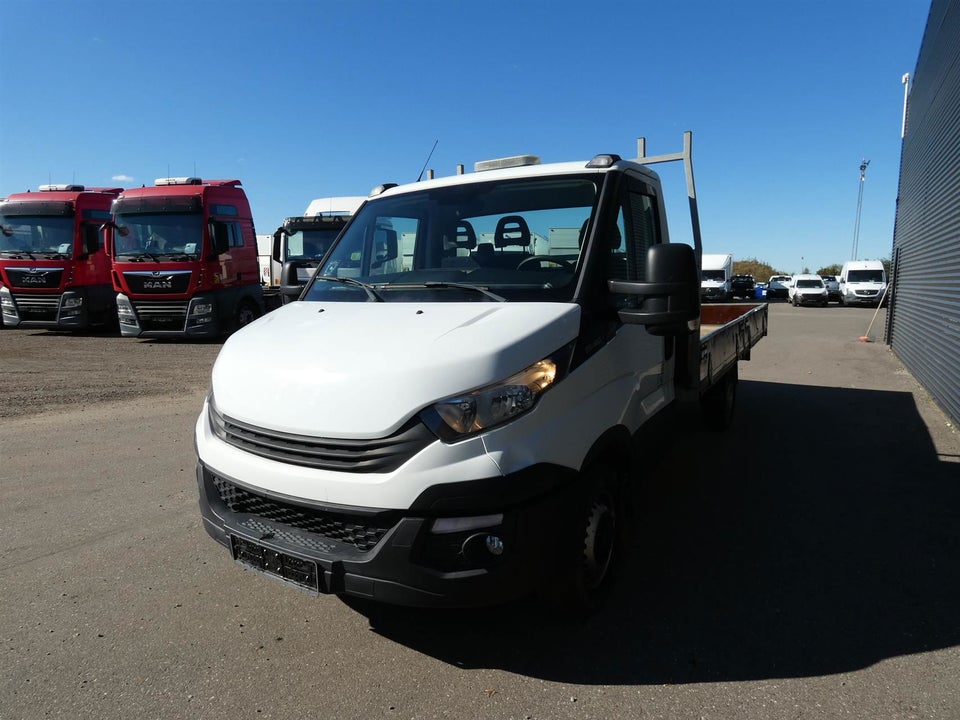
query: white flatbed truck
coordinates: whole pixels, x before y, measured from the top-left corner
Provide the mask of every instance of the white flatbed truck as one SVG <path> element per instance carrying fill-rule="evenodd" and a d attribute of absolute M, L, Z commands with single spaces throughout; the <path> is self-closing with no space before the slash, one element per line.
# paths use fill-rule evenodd
<path fill-rule="evenodd" d="M 351 219 L 299 298 L 235 334 L 225 343 L 213 368 L 211 390 L 196 423 L 197 477 L 204 528 L 240 565 L 311 593 L 334 594 L 363 603 L 421 606 L 475 606 L 502 603 L 534 592 L 572 612 L 589 612 L 603 604 L 628 543 L 628 496 L 654 465 L 654 447 L 681 401 L 699 401 L 710 424 L 722 428 L 732 419 L 738 364 L 767 331 L 766 304 L 713 305 L 701 309 L 699 264 L 701 246 L 692 169 L 692 136 L 686 132 L 681 154 L 646 157 L 643 139 L 636 160 L 601 154 L 589 161 L 542 165 L 532 155 L 478 164 L 473 173 L 377 189 Z M 659 176 L 647 166 L 676 159 L 685 163 L 694 245 L 670 243 Z M 564 254 L 540 249 L 551 227 L 580 227 L 576 247 L 566 238 Z M 265 373 L 257 359 L 266 345 L 275 359 Z"/>

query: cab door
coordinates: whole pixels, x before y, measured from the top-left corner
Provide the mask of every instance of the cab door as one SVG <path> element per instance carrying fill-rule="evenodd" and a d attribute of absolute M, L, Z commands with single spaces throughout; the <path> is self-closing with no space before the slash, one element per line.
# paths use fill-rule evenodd
<path fill-rule="evenodd" d="M 658 186 L 638 173 L 610 171 L 604 185 L 603 198 L 587 238 L 588 265 L 585 270 L 581 301 L 583 307 L 582 346 L 586 354 L 596 356 L 592 360 L 607 378 L 603 381 L 615 383 L 623 390 L 614 394 L 620 404 L 615 410 L 620 420 L 634 431 L 673 398 L 672 363 L 667 362 L 672 351 L 672 340 L 650 334 L 643 325 L 622 323 L 617 311 L 637 302 L 637 297 L 609 291 L 608 280 L 622 280 L 640 282 L 646 280 L 646 251 L 653 245 L 667 240 L 663 221 L 663 206 Z"/>

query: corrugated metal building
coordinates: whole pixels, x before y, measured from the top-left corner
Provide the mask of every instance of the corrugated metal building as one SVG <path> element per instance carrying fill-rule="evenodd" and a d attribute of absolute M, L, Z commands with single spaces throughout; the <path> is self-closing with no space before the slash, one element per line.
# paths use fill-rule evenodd
<path fill-rule="evenodd" d="M 889 304 L 886 337 L 894 352 L 955 423 L 960 423 L 960 0 L 933 0 L 909 94 L 902 152 L 893 248 L 893 285 Z"/>

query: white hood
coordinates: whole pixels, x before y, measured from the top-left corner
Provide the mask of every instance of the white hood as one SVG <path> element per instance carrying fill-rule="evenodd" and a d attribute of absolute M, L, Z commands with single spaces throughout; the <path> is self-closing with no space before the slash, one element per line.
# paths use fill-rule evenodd
<path fill-rule="evenodd" d="M 546 303 L 338 303 L 294 302 L 276 310 L 231 336 L 222 349 L 213 368 L 212 387 L 218 409 L 231 418 L 274 430 L 330 438 L 376 438 L 390 434 L 421 409 L 438 400 L 507 378 L 577 338 L 581 311 L 576 304 Z"/>

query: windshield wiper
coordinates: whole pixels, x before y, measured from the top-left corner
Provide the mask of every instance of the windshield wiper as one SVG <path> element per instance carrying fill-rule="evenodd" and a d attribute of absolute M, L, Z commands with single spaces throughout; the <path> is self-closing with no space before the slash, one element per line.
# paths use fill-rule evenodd
<path fill-rule="evenodd" d="M 366 293 L 369 300 L 376 302 L 384 302 L 383 297 L 377 293 L 372 286 L 355 279 L 347 277 L 325 276 L 317 276 L 317 280 L 323 280 L 356 286 L 362 288 Z"/>
<path fill-rule="evenodd" d="M 34 260 L 36 259 L 32 253 L 28 251 L 24 250 L 7 250 L 2 252 L 2 254 L 12 256 L 12 259 L 20 259 L 19 255 L 20 256 L 25 255 L 29 257 L 29 259 Z"/>
<path fill-rule="evenodd" d="M 492 300 L 498 302 L 508 302 L 505 298 L 490 291 L 485 287 L 469 284 L 452 282 L 438 281 L 428 281 L 420 285 L 415 285 L 410 287 L 422 287 L 430 289 L 437 288 L 443 289 L 448 288 L 454 288 L 474 291 L 482 294 Z"/>
<path fill-rule="evenodd" d="M 159 262 L 159 257 L 154 254 L 141 251 L 136 253 L 121 253 L 117 255 L 117 258 L 123 257 L 125 258 L 129 258 L 131 262 L 144 261 L 147 257 L 155 262 Z"/>

